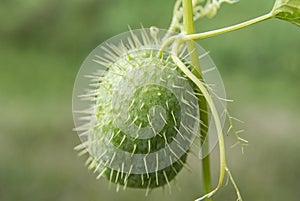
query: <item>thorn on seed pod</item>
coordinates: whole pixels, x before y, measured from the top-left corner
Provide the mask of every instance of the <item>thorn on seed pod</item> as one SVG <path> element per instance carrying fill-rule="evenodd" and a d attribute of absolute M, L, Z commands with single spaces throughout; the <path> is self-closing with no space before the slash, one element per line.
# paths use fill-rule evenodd
<path fill-rule="evenodd" d="M 199 131 L 203 125 L 199 120 L 199 104 L 198 100 L 199 94 L 195 89 L 194 85 L 173 61 L 171 57 L 172 53 L 171 49 L 167 48 L 160 54 L 164 42 L 163 38 L 167 31 L 152 27 L 150 29 L 132 30 L 110 39 L 93 50 L 83 64 L 75 82 L 73 97 L 73 111 L 85 111 L 87 112 L 73 113 L 77 131 L 83 143 L 77 149 L 83 149 L 82 153 L 89 153 L 89 158 L 87 162 L 99 177 L 105 177 L 111 182 L 125 187 L 146 189 L 147 194 L 152 189 L 166 185 L 170 187 L 170 183 L 182 169 L 187 167 L 187 156 L 195 139 L 200 139 Z M 215 69 L 207 72 L 207 83 L 215 83 L 219 84 L 218 92 L 225 100 L 225 93 L 218 71 Z M 198 47 L 199 55 L 205 63 L 203 63 L 203 71 L 214 66 L 208 55 L 202 48 Z M 179 58 L 192 70 L 192 66 L 189 64 L 187 48 L 183 45 L 180 50 Z M 216 145 L 217 141 L 211 141 L 211 149 Z M 85 99 L 87 94 L 90 99 Z"/>

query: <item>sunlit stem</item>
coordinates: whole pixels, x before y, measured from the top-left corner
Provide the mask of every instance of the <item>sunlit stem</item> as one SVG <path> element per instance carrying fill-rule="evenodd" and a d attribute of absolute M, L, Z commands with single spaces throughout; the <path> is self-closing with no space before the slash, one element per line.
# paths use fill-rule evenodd
<path fill-rule="evenodd" d="M 215 105 L 204 83 L 197 78 L 180 59 L 176 56 L 178 52 L 180 46 L 184 41 L 180 38 L 173 43 L 172 52 L 172 59 L 176 64 L 182 71 L 199 89 L 202 93 L 207 102 L 207 106 L 209 107 L 211 111 L 212 117 L 214 119 L 214 123 L 216 127 L 217 134 L 219 142 L 220 167 L 220 171 L 219 180 L 217 186 L 211 191 L 200 198 L 199 198 L 194 201 L 203 201 L 204 199 L 211 198 L 222 186 L 224 179 L 226 171 L 236 191 L 237 195 L 238 196 L 237 201 L 243 201 L 241 195 L 232 175 L 231 174 L 226 164 L 225 143 L 222 128 L 221 122 Z"/>
<path fill-rule="evenodd" d="M 204 145 L 205 140 L 207 144 L 209 143 L 207 137 L 208 129 L 208 119 L 207 104 L 205 96 L 199 96 L 198 101 L 200 109 L 199 111 L 200 117 L 200 121 L 205 125 L 207 125 L 207 127 L 204 126 L 200 129 L 201 139 L 205 139 L 201 141 L 202 147 L 202 154 L 208 154 L 205 156 L 203 156 L 202 163 L 203 180 L 204 184 L 204 189 L 205 193 L 209 193 L 211 190 L 211 182 L 210 161 L 210 157 L 208 153 L 209 146 Z M 192 0 L 182 0 L 183 10 L 183 30 L 184 34 L 194 34 L 195 32 L 194 21 Z M 203 81 L 201 70 L 200 63 L 196 46 L 194 41 L 188 41 L 186 42 L 189 53 L 192 66 L 194 67 L 192 71 L 195 76 L 200 80 Z M 207 198 L 206 201 L 212 201 L 212 198 Z M 199 93 L 202 93 L 201 89 Z"/>
<path fill-rule="evenodd" d="M 176 41 L 173 46 L 173 51 L 172 58 L 173 60 L 177 65 L 183 72 L 199 89 L 202 93 L 207 102 L 207 104 L 211 111 L 217 131 L 218 138 L 219 142 L 220 162 L 220 170 L 219 181 L 215 189 L 206 194 L 202 197 L 196 200 L 198 201 L 210 198 L 219 190 L 223 183 L 227 166 L 226 165 L 225 145 L 222 128 L 221 121 L 220 121 L 218 113 L 211 96 L 210 95 L 204 83 L 199 80 L 185 65 L 176 55 L 176 51 L 178 50 L 178 46 L 180 45 L 180 41 Z"/>
<path fill-rule="evenodd" d="M 241 195 L 239 191 L 238 187 L 229 169 L 226 167 L 226 170 L 230 180 L 234 187 L 236 191 L 238 199 L 236 200 L 238 201 L 242 201 Z"/>
<path fill-rule="evenodd" d="M 191 34 L 187 35 L 182 39 L 185 40 L 194 40 L 199 39 L 206 38 L 222 34 L 233 31 L 241 29 L 257 23 L 260 22 L 264 21 L 268 19 L 273 18 L 273 14 L 271 13 L 269 13 L 264 15 L 247 21 L 231 26 L 219 29 L 206 32 L 202 33 Z"/>
<path fill-rule="evenodd" d="M 193 15 L 193 11 L 192 0 L 183 0 L 183 11 L 184 9 L 183 16 L 183 21 L 184 31 L 183 29 L 184 35 L 194 34 L 195 32 Z M 194 68 L 195 68 L 197 72 L 195 72 L 200 79 L 202 79 L 200 64 L 197 51 L 195 44 L 192 40 L 194 40 L 195 39 L 191 39 L 191 40 L 186 42 L 190 56 L 191 63 Z"/>

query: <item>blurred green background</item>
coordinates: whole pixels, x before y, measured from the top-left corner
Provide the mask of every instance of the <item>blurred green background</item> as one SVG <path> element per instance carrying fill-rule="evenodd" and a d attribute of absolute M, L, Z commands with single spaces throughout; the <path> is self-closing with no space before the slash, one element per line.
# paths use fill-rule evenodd
<path fill-rule="evenodd" d="M 85 157 L 78 158 L 73 147 L 81 142 L 73 130 L 73 124 L 71 106 L 72 89 L 76 74 L 82 62 L 92 49 L 108 38 L 128 30 L 128 25 L 134 28 L 156 26 L 167 29 L 171 17 L 174 0 L 155 0 L 149 1 L 131 0 L 0 0 L 0 159 L 0 201 L 97 201 L 140 200 L 191 201 L 202 194 L 202 187 L 199 161 L 190 159 L 194 172 L 183 170 L 172 185 L 172 194 L 166 189 L 153 190 L 148 197 L 144 197 L 144 191 L 130 189 L 116 193 L 113 185 L 109 191 L 107 180 L 95 180 L 95 175 L 84 167 Z M 236 101 L 229 106 L 232 115 L 242 119 L 245 123 L 236 125 L 246 131 L 243 135 L 250 142 L 243 155 L 239 148 L 228 148 L 236 141 L 232 135 L 226 137 L 228 150 L 228 162 L 246 201 L 280 201 L 284 200 L 297 201 L 300 196 L 300 128 L 300 29 L 289 23 L 273 19 L 242 30 L 198 41 L 211 55 L 218 67 L 227 90 L 228 98 Z M 271 9 L 274 0 L 243 0 L 233 6 L 225 4 L 215 19 L 204 19 L 197 24 L 198 32 L 233 24 L 265 13 Z M 230 183 L 216 195 L 215 200 L 231 201 L 235 200 L 235 195 Z M 216 181 L 218 173 L 218 149 L 213 152 L 213 173 Z"/>

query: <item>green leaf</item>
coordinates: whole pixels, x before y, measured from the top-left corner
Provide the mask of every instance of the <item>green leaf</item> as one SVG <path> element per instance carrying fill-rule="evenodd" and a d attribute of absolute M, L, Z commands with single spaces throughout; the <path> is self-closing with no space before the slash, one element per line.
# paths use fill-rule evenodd
<path fill-rule="evenodd" d="M 273 16 L 280 19 L 288 21 L 298 26 L 300 26 L 300 0 L 277 0 L 272 11 Z"/>

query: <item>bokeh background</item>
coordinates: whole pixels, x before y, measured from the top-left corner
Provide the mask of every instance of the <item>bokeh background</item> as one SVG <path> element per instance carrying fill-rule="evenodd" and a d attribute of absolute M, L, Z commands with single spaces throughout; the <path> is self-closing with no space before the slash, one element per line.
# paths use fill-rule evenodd
<path fill-rule="evenodd" d="M 171 18 L 174 0 L 84 0 L 0 0 L 0 201 L 100 201 L 138 200 L 191 201 L 202 194 L 202 187 L 199 161 L 189 160 L 194 170 L 191 172 L 184 170 L 179 174 L 170 194 L 168 188 L 152 191 L 148 197 L 144 197 L 145 192 L 140 190 L 129 190 L 116 193 L 114 185 L 109 189 L 107 180 L 95 180 L 95 175 L 84 167 L 85 157 L 78 157 L 73 147 L 81 142 L 73 130 L 73 124 L 71 106 L 72 89 L 76 74 L 86 56 L 99 44 L 110 37 L 126 31 L 129 24 L 133 29 L 155 25 L 161 28 L 167 28 Z M 242 136 L 250 141 L 243 155 L 239 147 L 229 148 L 235 141 L 233 134 L 226 137 L 227 145 L 228 162 L 246 201 L 280 201 L 284 200 L 297 201 L 300 196 L 300 105 L 300 29 L 289 23 L 273 19 L 242 30 L 198 41 L 210 53 L 222 75 L 229 99 L 236 100 L 228 105 L 231 114 L 243 120 L 244 124 L 237 123 L 237 127 L 246 130 Z M 268 12 L 273 4 L 273 0 L 243 0 L 234 5 L 225 5 L 214 19 L 204 19 L 197 23 L 198 32 L 233 24 Z M 215 200 L 234 201 L 235 195 L 232 186 L 228 184 L 215 196 Z M 212 153 L 214 178 L 215 182 L 218 175 L 218 149 Z"/>

